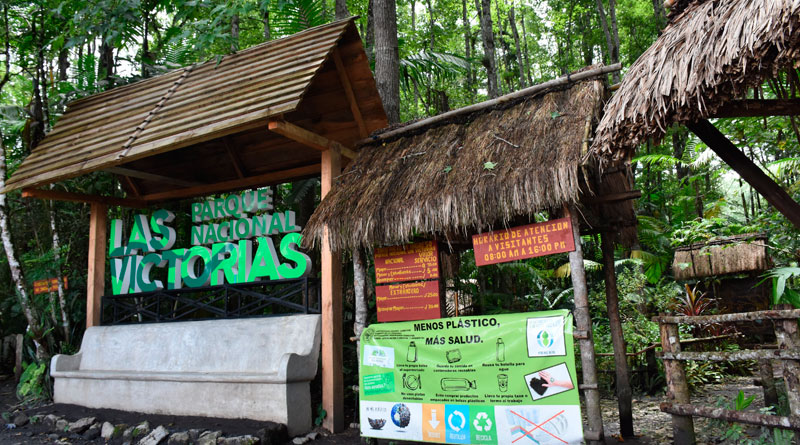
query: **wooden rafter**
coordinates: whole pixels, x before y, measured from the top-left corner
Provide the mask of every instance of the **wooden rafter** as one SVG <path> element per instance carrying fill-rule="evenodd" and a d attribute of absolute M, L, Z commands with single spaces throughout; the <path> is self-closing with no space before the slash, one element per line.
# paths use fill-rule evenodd
<path fill-rule="evenodd" d="M 360 110 L 348 75 L 345 67 L 341 59 L 338 48 L 334 48 L 333 53 L 333 58 L 339 78 L 346 95 L 351 111 L 359 129 L 360 138 L 365 138 L 369 135 Z"/>
<path fill-rule="evenodd" d="M 307 146 L 320 151 L 324 151 L 331 149 L 338 153 L 351 159 L 355 159 L 357 153 L 339 143 L 283 120 L 270 120 L 268 126 L 269 130 Z"/>
<path fill-rule="evenodd" d="M 310 165 L 243 178 L 181 189 L 149 194 L 141 197 L 148 202 L 161 201 L 206 195 L 250 187 L 270 185 L 280 183 L 286 181 L 318 175 L 320 171 L 320 164 L 312 164 Z"/>
<path fill-rule="evenodd" d="M 738 100 L 732 101 L 724 105 L 716 112 L 709 116 L 711 118 L 753 117 L 774 116 L 783 116 L 800 115 L 800 99 L 749 99 L 745 100 Z"/>
<path fill-rule="evenodd" d="M 169 177 L 165 176 L 142 171 L 121 167 L 112 167 L 105 170 L 110 173 L 151 181 L 157 182 L 165 184 L 176 185 L 184 187 L 189 187 L 203 185 L 200 182 Z"/>
<path fill-rule="evenodd" d="M 230 142 L 229 137 L 223 137 L 222 140 L 229 158 L 239 179 L 247 177 L 244 167 L 243 167 L 239 158 Z"/>
<path fill-rule="evenodd" d="M 127 176 L 121 175 L 123 176 L 120 176 L 130 190 L 134 197 L 139 197 L 141 194 L 140 190 L 134 179 L 128 176 Z"/>
<path fill-rule="evenodd" d="M 800 229 L 800 205 L 779 185 L 768 176 L 756 165 L 723 134 L 707 120 L 702 120 L 697 122 L 687 124 L 688 128 L 694 133 L 726 163 L 733 169 L 749 184 L 792 223 Z"/>
<path fill-rule="evenodd" d="M 147 203 L 140 199 L 118 198 L 69 192 L 57 190 L 51 190 L 27 188 L 22 191 L 22 198 L 35 198 L 62 201 L 77 202 L 99 204 L 107 206 L 117 206 L 140 209 L 147 208 Z"/>

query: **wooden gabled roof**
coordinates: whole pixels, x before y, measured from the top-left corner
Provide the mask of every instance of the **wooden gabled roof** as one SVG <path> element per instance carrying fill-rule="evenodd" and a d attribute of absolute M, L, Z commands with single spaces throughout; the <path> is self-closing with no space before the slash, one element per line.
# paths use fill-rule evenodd
<path fill-rule="evenodd" d="M 268 119 L 287 119 L 304 128 L 348 146 L 368 132 L 384 127 L 386 120 L 353 19 L 348 19 L 310 29 L 286 38 L 265 43 L 224 57 L 220 63 L 215 60 L 192 66 L 72 102 L 56 126 L 27 158 L 9 180 L 4 191 L 40 186 L 99 170 L 106 170 L 126 177 L 123 183 L 133 196 L 169 198 L 174 195 L 158 193 L 181 186 L 188 190 L 179 196 L 189 196 L 194 186 L 199 194 L 220 191 L 213 184 L 256 176 L 251 186 L 270 178 L 266 173 L 283 169 L 301 168 L 298 175 L 310 176 L 319 160 L 319 152 L 309 148 L 289 151 L 285 137 L 267 132 Z"/>

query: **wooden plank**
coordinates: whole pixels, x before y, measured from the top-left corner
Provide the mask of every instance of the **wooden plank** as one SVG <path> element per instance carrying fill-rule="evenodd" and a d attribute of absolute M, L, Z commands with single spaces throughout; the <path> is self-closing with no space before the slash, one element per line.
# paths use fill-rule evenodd
<path fill-rule="evenodd" d="M 791 309 L 789 310 L 771 310 L 715 315 L 705 316 L 658 316 L 652 318 L 652 322 L 697 325 L 706 325 L 716 323 L 738 322 L 745 321 L 772 320 L 795 319 L 800 319 L 800 309 Z"/>
<path fill-rule="evenodd" d="M 298 126 L 282 120 L 270 120 L 268 126 L 269 130 L 276 133 L 315 149 L 322 151 L 332 150 L 351 159 L 355 159 L 357 153 L 337 142 L 329 139 Z"/>
<path fill-rule="evenodd" d="M 683 364 L 676 361 L 665 361 L 664 365 L 667 384 L 667 398 L 671 403 L 690 404 L 690 394 Z M 693 420 L 691 416 L 672 414 L 673 440 L 675 444 L 695 445 L 696 440 Z M 665 353 L 681 354 L 681 345 L 677 324 L 659 323 L 662 349 Z"/>
<path fill-rule="evenodd" d="M 25 188 L 22 193 L 22 198 L 36 198 L 50 200 L 99 204 L 107 206 L 117 206 L 131 208 L 142 209 L 147 208 L 147 204 L 144 200 L 136 199 L 109 197 L 97 195 L 92 195 L 55 190 Z"/>
<path fill-rule="evenodd" d="M 109 172 L 109 173 L 151 181 L 166 184 L 176 185 L 184 187 L 190 187 L 202 185 L 200 182 L 168 177 L 160 175 L 123 167 L 112 167 L 105 170 Z"/>
<path fill-rule="evenodd" d="M 362 115 L 357 102 L 345 67 L 342 61 L 340 53 L 338 49 L 334 49 L 332 56 L 334 61 L 339 78 L 350 106 L 351 111 L 359 129 L 359 134 L 361 138 L 366 138 L 368 134 Z"/>
<path fill-rule="evenodd" d="M 600 395 L 597 389 L 597 380 L 595 352 L 592 330 L 592 322 L 589 309 L 588 292 L 579 230 L 580 226 L 577 211 L 569 205 L 565 203 L 563 207 L 565 217 L 571 218 L 573 240 L 576 248 L 568 254 L 572 280 L 575 307 L 573 311 L 577 329 L 587 333 L 586 338 L 578 341 L 579 345 L 584 385 L 593 385 L 595 389 L 588 389 L 584 390 L 588 428 L 584 431 L 586 442 L 591 445 L 598 445 L 602 443 L 592 437 L 604 437 L 604 430 L 600 405 Z"/>
<path fill-rule="evenodd" d="M 800 417 L 792 416 L 778 416 L 748 411 L 731 410 L 717 407 L 696 406 L 689 404 L 678 404 L 665 402 L 660 404 L 660 410 L 674 415 L 689 416 L 695 416 L 723 420 L 727 422 L 735 422 L 767 427 L 788 429 L 800 431 Z"/>
<path fill-rule="evenodd" d="M 711 113 L 710 118 L 754 117 L 771 116 L 789 116 L 800 115 L 800 99 L 747 99 L 745 100 L 735 100 L 722 105 L 715 113 Z"/>
<path fill-rule="evenodd" d="M 101 321 L 102 299 L 104 292 L 107 236 L 107 217 L 108 209 L 107 205 L 93 202 L 91 206 L 90 221 L 88 261 L 87 288 L 86 327 L 99 326 Z"/>
<path fill-rule="evenodd" d="M 201 196 L 243 188 L 277 184 L 297 179 L 310 177 L 320 173 L 320 164 L 313 164 L 306 166 L 298 167 L 290 169 L 266 173 L 265 174 L 200 186 L 154 193 L 142 196 L 143 199 L 149 202 L 170 200 L 175 199 Z"/>
<path fill-rule="evenodd" d="M 342 292 L 342 270 L 340 253 L 330 250 L 328 227 L 326 225 L 320 249 L 321 265 L 322 353 L 322 405 L 327 414 L 323 422 L 324 427 L 334 433 L 344 430 L 343 376 Z M 321 179 L 321 194 L 322 200 L 330 191 L 336 178 L 341 172 L 341 156 L 332 150 L 326 150 L 322 152 Z"/>
<path fill-rule="evenodd" d="M 694 133 L 725 162 L 733 169 L 796 227 L 800 229 L 800 206 L 781 186 L 776 183 L 757 166 L 715 127 L 705 119 L 697 122 L 687 124 L 688 128 Z"/>

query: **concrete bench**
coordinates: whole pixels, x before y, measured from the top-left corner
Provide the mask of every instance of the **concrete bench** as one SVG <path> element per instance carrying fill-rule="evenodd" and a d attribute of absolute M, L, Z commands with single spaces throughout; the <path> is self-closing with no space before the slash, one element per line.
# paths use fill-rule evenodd
<path fill-rule="evenodd" d="M 108 408 L 148 413 L 267 420 L 286 424 L 291 435 L 303 434 L 311 429 L 311 408 L 309 382 L 316 376 L 319 353 L 321 320 L 319 315 L 294 315 L 268 318 L 91 327 L 86 331 L 79 352 L 74 355 L 58 355 L 52 358 L 51 375 L 54 379 L 54 402 L 73 404 L 94 408 Z"/>

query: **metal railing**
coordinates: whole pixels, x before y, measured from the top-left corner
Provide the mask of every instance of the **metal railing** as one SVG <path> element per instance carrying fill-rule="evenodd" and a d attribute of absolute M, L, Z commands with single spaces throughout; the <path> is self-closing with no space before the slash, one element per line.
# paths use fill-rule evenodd
<path fill-rule="evenodd" d="M 187 288 L 120 295 L 108 295 L 102 297 L 102 325 L 110 325 L 216 319 L 242 318 L 297 313 L 319 313 L 320 290 L 319 279 L 301 278 L 300 279 L 265 281 L 240 284 L 228 284 L 198 288 Z"/>

